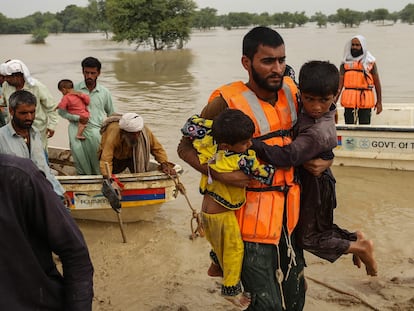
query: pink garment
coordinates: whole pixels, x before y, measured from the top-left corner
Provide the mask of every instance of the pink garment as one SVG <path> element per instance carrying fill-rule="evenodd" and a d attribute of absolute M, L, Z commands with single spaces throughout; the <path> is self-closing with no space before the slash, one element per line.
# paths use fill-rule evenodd
<path fill-rule="evenodd" d="M 64 95 L 61 100 L 58 106 L 59 109 L 65 110 L 72 114 L 78 115 L 82 117 L 89 118 L 90 114 L 87 108 L 87 104 L 88 106 L 91 98 L 86 94 L 83 93 L 79 94 L 75 94 L 69 93 L 65 95 Z"/>

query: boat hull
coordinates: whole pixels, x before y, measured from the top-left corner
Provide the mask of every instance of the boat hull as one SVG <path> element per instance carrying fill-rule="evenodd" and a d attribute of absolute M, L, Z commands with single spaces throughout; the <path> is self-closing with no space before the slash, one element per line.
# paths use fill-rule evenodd
<path fill-rule="evenodd" d="M 334 165 L 349 166 L 355 166 L 377 168 L 414 171 L 414 127 L 410 126 L 403 127 L 391 126 L 383 126 L 367 125 L 363 126 L 353 125 L 337 125 L 338 146 L 334 150 L 335 157 L 334 161 Z"/>
<path fill-rule="evenodd" d="M 111 207 L 106 197 L 102 194 L 101 190 L 104 179 L 102 175 L 74 175 L 73 161 L 72 161 L 69 150 L 55 147 L 49 147 L 49 157 L 52 168 L 62 175 L 56 177 L 64 188 L 71 199 L 71 212 L 74 218 L 102 221 L 119 221 L 116 213 Z M 152 220 L 162 204 L 174 200 L 178 194 L 175 182 L 167 175 L 157 170 L 155 165 L 153 170 L 145 173 L 119 174 L 116 175 L 123 187 L 121 205 L 121 211 L 123 222 L 132 222 L 142 220 Z M 177 174 L 181 175 L 183 170 L 179 165 L 176 165 Z"/>

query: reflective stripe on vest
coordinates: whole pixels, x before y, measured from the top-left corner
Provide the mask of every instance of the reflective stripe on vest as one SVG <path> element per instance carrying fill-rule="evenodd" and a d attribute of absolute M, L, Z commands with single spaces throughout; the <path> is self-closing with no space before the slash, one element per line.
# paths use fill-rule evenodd
<path fill-rule="evenodd" d="M 248 89 L 241 94 L 243 95 L 249 104 L 254 114 L 260 129 L 260 133 L 270 133 L 270 126 L 268 122 L 264 112 L 261 106 L 258 98 L 252 90 Z M 296 124 L 297 120 L 297 114 L 296 110 L 295 105 L 291 91 L 288 85 L 284 83 L 282 87 L 284 93 L 287 98 L 291 114 L 292 127 Z"/>

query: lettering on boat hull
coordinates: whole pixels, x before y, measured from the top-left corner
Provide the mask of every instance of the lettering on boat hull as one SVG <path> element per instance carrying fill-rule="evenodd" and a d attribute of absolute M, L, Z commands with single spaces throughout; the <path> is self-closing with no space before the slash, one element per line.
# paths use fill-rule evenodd
<path fill-rule="evenodd" d="M 338 145 L 336 150 L 357 151 L 362 152 L 376 152 L 399 153 L 412 153 L 414 149 L 414 139 L 394 138 L 368 137 L 348 136 L 343 136 L 338 136 Z"/>
<path fill-rule="evenodd" d="M 130 189 L 122 191 L 122 201 L 121 199 L 122 208 L 136 207 L 140 206 L 158 204 L 163 203 L 167 201 L 166 188 L 152 188 L 150 189 Z M 106 197 L 99 191 L 85 191 L 81 192 L 73 191 L 67 191 L 67 192 L 71 199 L 72 204 L 71 209 L 78 210 L 112 209 Z"/>

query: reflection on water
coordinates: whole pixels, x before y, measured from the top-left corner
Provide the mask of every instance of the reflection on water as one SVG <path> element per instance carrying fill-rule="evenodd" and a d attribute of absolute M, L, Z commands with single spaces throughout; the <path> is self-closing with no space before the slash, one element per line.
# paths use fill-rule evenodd
<path fill-rule="evenodd" d="M 195 101 L 194 94 L 190 91 L 194 82 L 194 78 L 189 72 L 189 68 L 192 63 L 193 55 L 191 50 L 185 49 L 181 50 L 130 52 L 120 52 L 116 54 L 118 60 L 112 61 L 114 76 L 116 79 L 118 92 L 123 94 L 118 99 L 117 105 L 120 111 L 135 111 L 144 115 L 152 123 L 158 124 L 161 118 L 165 125 L 170 125 L 174 124 L 174 118 L 168 118 L 173 114 L 179 113 L 188 114 L 187 104 Z"/>
<path fill-rule="evenodd" d="M 182 50 L 152 51 L 124 51 L 116 53 L 116 59 L 112 61 L 112 80 L 116 83 L 112 85 L 116 88 L 115 99 L 117 110 L 121 112 L 134 111 L 142 115 L 145 121 L 157 134 L 158 139 L 162 142 L 177 143 L 180 134 L 179 127 L 184 121 L 184 117 L 190 115 L 193 109 L 192 103 L 196 102 L 196 94 L 192 91 L 195 78 L 189 71 L 193 61 L 193 51 L 189 49 Z"/>
<path fill-rule="evenodd" d="M 118 81 L 126 82 L 130 84 L 146 82 L 150 82 L 158 84 L 168 85 L 172 85 L 176 83 L 190 83 L 193 79 L 188 71 L 189 67 L 192 63 L 192 51 L 187 49 L 182 50 L 153 51 L 133 52 L 121 52 L 117 53 L 118 60 L 113 62 L 113 70 Z"/>

